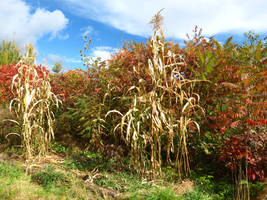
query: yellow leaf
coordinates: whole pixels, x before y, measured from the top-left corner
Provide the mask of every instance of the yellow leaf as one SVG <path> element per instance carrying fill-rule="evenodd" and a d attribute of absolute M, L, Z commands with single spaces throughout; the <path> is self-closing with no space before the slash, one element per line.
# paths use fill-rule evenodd
<path fill-rule="evenodd" d="M 263 91 L 265 88 L 265 86 L 263 85 L 258 85 L 257 87 L 256 85 L 256 90 L 259 91 Z"/>

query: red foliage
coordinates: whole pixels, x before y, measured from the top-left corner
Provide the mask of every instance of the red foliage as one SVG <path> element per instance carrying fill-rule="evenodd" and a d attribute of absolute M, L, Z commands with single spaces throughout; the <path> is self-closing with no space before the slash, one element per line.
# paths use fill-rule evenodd
<path fill-rule="evenodd" d="M 195 78 L 208 80 L 208 83 L 200 85 L 198 91 L 202 104 L 205 108 L 208 115 L 202 122 L 201 126 L 203 133 L 212 133 L 213 140 L 209 145 L 220 155 L 221 159 L 226 162 L 226 166 L 234 170 L 238 162 L 245 161 L 249 164 L 248 174 L 251 179 L 262 179 L 264 175 L 263 166 L 263 162 L 266 162 L 266 148 L 261 146 L 263 140 L 266 142 L 265 134 L 267 122 L 267 100 L 266 96 L 267 92 L 267 71 L 262 60 L 266 58 L 263 48 L 259 43 L 254 46 L 241 46 L 232 42 L 230 37 L 223 46 L 213 39 L 207 40 L 201 35 L 201 31 L 195 30 L 194 38 L 186 42 L 186 48 L 182 49 L 182 53 L 187 64 L 183 70 L 185 75 L 189 78 Z M 206 138 L 200 138 L 206 142 Z M 262 148 L 256 148 L 258 144 Z"/>
<path fill-rule="evenodd" d="M 11 88 L 13 76 L 17 74 L 19 69 L 20 65 L 14 64 L 10 64 L 8 65 L 4 65 L 0 66 L 0 104 L 4 104 L 10 102 L 10 100 L 14 98 L 13 94 L 12 93 Z M 41 78 L 45 75 L 49 74 L 49 71 L 44 67 L 40 65 L 36 66 L 34 66 L 37 72 L 39 77 Z"/>
<path fill-rule="evenodd" d="M 119 51 L 113 55 L 111 59 L 109 60 L 109 64 L 113 69 L 117 69 L 121 70 L 117 72 L 115 70 L 112 77 L 113 78 L 112 83 L 117 86 L 114 92 L 117 92 L 122 93 L 125 88 L 129 88 L 129 86 L 135 82 L 136 82 L 141 78 L 139 72 L 140 72 L 144 69 L 143 65 L 144 63 L 145 65 L 148 54 L 147 56 L 147 48 L 145 48 L 145 44 L 140 43 L 142 44 L 136 45 L 130 45 L 129 48 L 124 48 Z M 141 73 L 144 75 L 147 73 Z M 142 77 L 145 78 L 147 77 Z"/>
<path fill-rule="evenodd" d="M 10 86 L 11 86 L 12 82 L 12 79 L 15 74 L 17 74 L 17 67 L 15 64 L 11 64 L 9 65 L 2 65 L 0 68 L 0 103 L 6 103 L 10 101 L 13 97 Z"/>
<path fill-rule="evenodd" d="M 76 100 L 84 94 L 86 95 L 89 81 L 88 75 L 87 77 L 84 71 L 78 70 L 70 70 L 65 73 L 61 74 L 54 74 L 51 78 L 51 82 L 52 90 L 64 103 L 71 104 L 75 103 Z"/>
<path fill-rule="evenodd" d="M 267 125 L 267 119 L 259 118 L 255 121 L 249 118 L 248 118 L 246 122 L 247 122 L 247 125 L 254 126 L 256 126 Z"/>
<path fill-rule="evenodd" d="M 248 174 L 248 178 L 252 180 L 258 179 L 263 181 L 264 177 L 264 167 L 267 163 L 267 150 L 265 145 L 267 141 L 267 138 L 265 134 L 246 133 L 241 135 L 233 135 L 228 139 L 224 141 L 220 159 L 221 160 L 227 163 L 225 165 L 233 171 L 237 170 L 237 168 L 244 160 L 248 164 L 247 168 Z"/>

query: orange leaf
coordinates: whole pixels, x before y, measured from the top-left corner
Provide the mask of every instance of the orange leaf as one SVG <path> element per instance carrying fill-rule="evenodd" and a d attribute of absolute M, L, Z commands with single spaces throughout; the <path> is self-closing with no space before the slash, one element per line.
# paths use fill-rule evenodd
<path fill-rule="evenodd" d="M 231 128 L 235 128 L 239 125 L 240 121 L 241 120 L 237 120 L 237 121 L 231 123 L 230 126 Z"/>

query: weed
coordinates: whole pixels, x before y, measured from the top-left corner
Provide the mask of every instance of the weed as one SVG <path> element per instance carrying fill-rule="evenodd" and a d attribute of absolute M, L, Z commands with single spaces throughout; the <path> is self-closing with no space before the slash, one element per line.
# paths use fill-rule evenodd
<path fill-rule="evenodd" d="M 207 193 L 202 191 L 201 190 L 196 188 L 194 191 L 187 193 L 184 195 L 184 200 L 216 200 Z"/>
<path fill-rule="evenodd" d="M 32 181 L 33 181 L 41 185 L 46 189 L 51 189 L 52 185 L 57 184 L 63 184 L 67 182 L 68 182 L 68 180 L 66 176 L 62 173 L 55 171 L 55 169 L 53 167 L 49 166 L 47 166 L 44 171 L 42 171 L 32 175 Z"/>
<path fill-rule="evenodd" d="M 100 154 L 89 152 L 82 152 L 81 154 L 75 155 L 70 158 L 65 160 L 64 167 L 67 169 L 76 169 L 82 171 L 90 170 L 94 170 L 96 168 L 100 171 L 106 171 L 110 172 L 115 171 L 117 164 L 113 159 L 107 160 L 103 158 Z"/>
<path fill-rule="evenodd" d="M 64 154 L 70 151 L 69 150 L 67 147 L 66 147 L 54 141 L 51 143 L 51 147 L 54 152 L 61 154 L 63 153 Z"/>
<path fill-rule="evenodd" d="M 174 169 L 170 166 L 166 167 L 165 166 L 162 170 L 162 178 L 166 181 L 172 182 L 176 182 L 180 179 L 175 169 Z"/>
<path fill-rule="evenodd" d="M 127 185 L 125 189 L 125 191 L 130 192 L 134 192 L 140 190 L 148 190 L 152 188 L 153 188 L 152 184 L 148 182 L 149 183 L 144 183 L 142 179 L 136 174 L 123 173 L 119 173 L 117 176 L 117 179 L 120 179 L 123 184 L 127 183 Z"/>
<path fill-rule="evenodd" d="M 25 153 L 23 148 L 20 146 L 8 146 L 5 150 L 6 153 L 10 155 L 19 155 L 17 156 L 21 155 L 25 155 L 23 154 Z"/>
<path fill-rule="evenodd" d="M 188 196 L 193 195 L 199 195 L 201 196 L 210 195 L 210 198 L 225 200 L 223 199 L 231 199 L 233 198 L 234 190 L 234 185 L 233 185 L 226 179 L 218 179 L 216 180 L 213 175 L 209 175 L 207 174 L 205 175 L 201 173 L 201 174 L 192 173 L 191 179 L 192 177 L 197 186 L 194 192 Z M 202 193 L 204 194 L 199 194 Z"/>
<path fill-rule="evenodd" d="M 70 158 L 65 160 L 64 167 L 67 169 L 71 169 L 83 171 L 89 170 L 93 170 L 96 166 L 97 167 L 99 168 L 101 163 L 98 159 L 91 159 L 81 154 L 79 155 L 75 155 Z"/>
<path fill-rule="evenodd" d="M 7 176 L 11 178 L 11 179 L 15 179 L 20 177 L 23 173 L 23 171 L 17 167 L 15 166 L 13 166 L 7 163 L 4 163 L 0 162 L 0 177 L 5 177 Z"/>
<path fill-rule="evenodd" d="M 250 190 L 250 195 L 253 197 L 257 197 L 260 191 L 262 191 L 266 190 L 266 187 L 264 183 L 260 182 L 255 182 L 257 183 L 251 183 L 249 184 Z"/>
<path fill-rule="evenodd" d="M 157 190 L 146 197 L 146 200 L 174 200 L 181 199 L 181 198 L 176 196 L 172 190 L 173 189 L 167 188 L 165 189 Z"/>
<path fill-rule="evenodd" d="M 171 188 L 164 188 L 160 189 L 156 188 L 158 189 L 154 189 L 154 191 L 150 193 L 146 194 L 145 195 L 145 199 L 148 200 L 180 200 L 183 198 L 178 196 L 177 196 Z"/>
<path fill-rule="evenodd" d="M 140 190 L 145 190 L 153 188 L 151 187 L 153 186 L 149 183 L 143 183 L 141 179 L 138 175 L 134 175 L 129 173 L 123 172 L 121 172 L 117 174 L 113 174 L 105 173 L 101 176 L 95 180 L 95 183 L 100 186 L 105 187 L 109 187 L 114 189 L 120 192 L 130 192 L 130 193 L 139 191 Z"/>

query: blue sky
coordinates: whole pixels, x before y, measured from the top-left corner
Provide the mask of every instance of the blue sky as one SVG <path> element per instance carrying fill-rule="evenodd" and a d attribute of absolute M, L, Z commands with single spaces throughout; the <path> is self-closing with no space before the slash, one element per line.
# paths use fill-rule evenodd
<path fill-rule="evenodd" d="M 233 35 L 239 41 L 243 39 L 243 33 L 252 30 L 266 37 L 267 30 L 267 13 L 265 9 L 267 6 L 267 0 L 163 0 L 52 0 L 0 0 L 0 40 L 15 40 L 18 45 L 22 47 L 27 43 L 31 43 L 35 45 L 38 55 L 37 62 L 51 67 L 55 61 L 62 62 L 65 69 L 78 68 L 83 66 L 80 57 L 80 51 L 83 47 L 83 35 L 86 34 L 92 39 L 91 47 L 89 53 L 91 57 L 96 57 L 100 56 L 104 59 L 108 58 L 110 54 L 118 49 L 123 45 L 123 41 L 130 41 L 134 40 L 138 42 L 143 41 L 151 35 L 151 28 L 148 23 L 153 15 L 162 8 L 165 8 L 162 13 L 164 17 L 164 29 L 167 37 L 172 38 L 177 41 L 183 41 L 187 33 L 191 34 L 195 24 L 204 29 L 203 32 L 207 37 L 215 35 L 215 38 L 223 42 L 229 35 Z"/>

